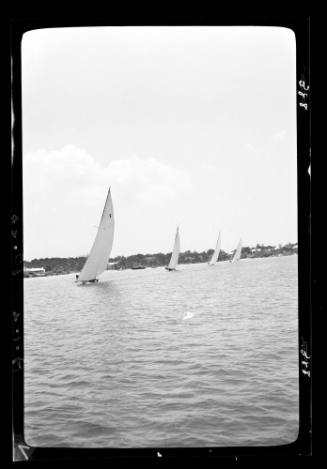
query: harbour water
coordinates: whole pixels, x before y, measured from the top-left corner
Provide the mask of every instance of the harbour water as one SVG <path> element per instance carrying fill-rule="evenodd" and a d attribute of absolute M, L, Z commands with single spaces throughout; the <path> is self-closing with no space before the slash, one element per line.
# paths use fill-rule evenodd
<path fill-rule="evenodd" d="M 179 265 L 177 272 L 167 272 L 163 267 L 141 270 L 105 271 L 98 284 L 77 286 L 74 275 L 24 279 L 25 401 L 25 441 L 32 446 L 133 448 L 140 447 L 173 447 L 254 446 L 287 444 L 296 440 L 299 426 L 298 343 L 298 300 L 297 255 L 256 259 L 244 259 L 237 263 L 221 262 L 211 267 L 206 264 Z"/>

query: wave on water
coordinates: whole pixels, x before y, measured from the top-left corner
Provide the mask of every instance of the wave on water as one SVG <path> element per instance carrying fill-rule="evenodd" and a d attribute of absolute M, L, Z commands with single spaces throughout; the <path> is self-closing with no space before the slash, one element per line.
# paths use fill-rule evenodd
<path fill-rule="evenodd" d="M 80 289 L 66 276 L 35 278 L 24 285 L 24 385 L 25 417 L 24 421 L 26 441 L 33 446 L 106 447 L 149 447 L 273 445 L 293 442 L 299 425 L 298 350 L 298 310 L 297 257 L 255 259 L 235 265 L 220 263 L 218 269 L 196 264 L 181 268 L 181 275 L 168 275 L 165 269 L 105 272 L 99 283 Z"/>

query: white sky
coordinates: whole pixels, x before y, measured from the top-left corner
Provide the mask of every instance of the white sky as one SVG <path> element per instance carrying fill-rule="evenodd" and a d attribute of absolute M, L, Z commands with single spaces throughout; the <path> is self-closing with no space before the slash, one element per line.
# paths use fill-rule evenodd
<path fill-rule="evenodd" d="M 206 250 L 215 246 L 217 235 L 221 230 L 222 250 L 233 250 L 241 236 L 245 245 L 297 242 L 296 76 L 296 47 L 294 34 L 290 29 L 271 27 L 186 27 L 123 27 L 44 29 L 25 33 L 22 43 L 24 213 L 24 258 L 87 255 L 93 242 L 109 185 L 112 191 L 116 224 L 112 256 L 171 251 L 177 223 L 180 225 L 181 250 Z"/>

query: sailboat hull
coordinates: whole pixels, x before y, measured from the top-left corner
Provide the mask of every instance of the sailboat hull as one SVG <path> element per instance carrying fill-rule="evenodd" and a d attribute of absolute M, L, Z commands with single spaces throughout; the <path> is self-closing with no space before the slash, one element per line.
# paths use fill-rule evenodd
<path fill-rule="evenodd" d="M 77 286 L 82 286 L 88 284 L 94 284 L 99 282 L 99 280 L 97 279 L 93 279 L 91 280 L 85 281 L 81 281 L 77 280 L 76 283 L 79 285 Z"/>

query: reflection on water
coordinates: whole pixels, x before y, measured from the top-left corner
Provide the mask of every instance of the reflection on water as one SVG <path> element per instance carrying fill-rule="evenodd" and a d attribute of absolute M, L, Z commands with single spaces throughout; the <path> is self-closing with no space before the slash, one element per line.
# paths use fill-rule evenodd
<path fill-rule="evenodd" d="M 292 442 L 297 438 L 298 422 L 297 256 L 243 260 L 236 264 L 221 262 L 213 267 L 203 264 L 179 266 L 179 272 L 168 272 L 163 268 L 105 272 L 97 284 L 78 286 L 74 281 L 75 275 L 25 279 L 25 439 L 30 445 L 45 446 L 109 447 L 274 445 Z"/>

